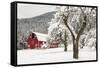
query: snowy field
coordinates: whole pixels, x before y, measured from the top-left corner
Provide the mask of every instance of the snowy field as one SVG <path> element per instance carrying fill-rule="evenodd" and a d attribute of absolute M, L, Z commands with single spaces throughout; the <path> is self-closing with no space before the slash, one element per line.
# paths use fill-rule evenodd
<path fill-rule="evenodd" d="M 64 52 L 64 48 L 62 48 L 64 47 L 58 48 L 44 49 L 34 49 L 20 50 L 17 51 L 17 56 L 18 62 L 17 60 L 18 64 L 30 64 L 45 63 L 59 62 L 63 62 L 78 61 L 92 60 L 96 60 L 96 50 L 95 49 L 83 48 L 85 49 L 80 49 L 79 54 L 79 59 L 78 60 L 74 59 L 73 58 L 73 53 L 72 49 L 68 49 L 68 51 L 66 52 Z"/>

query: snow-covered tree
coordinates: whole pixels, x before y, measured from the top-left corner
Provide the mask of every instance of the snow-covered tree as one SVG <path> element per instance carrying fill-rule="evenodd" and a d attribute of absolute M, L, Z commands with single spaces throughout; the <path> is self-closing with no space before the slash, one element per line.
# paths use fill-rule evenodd
<path fill-rule="evenodd" d="M 86 7 L 79 7 L 67 6 L 63 6 L 59 8 L 61 10 L 57 11 L 55 19 L 52 20 L 56 22 L 52 22 L 51 24 L 57 24 L 57 26 L 60 25 L 64 25 L 64 28 L 68 29 L 70 33 L 72 38 L 73 48 L 73 58 L 78 59 L 79 55 L 78 57 L 79 49 L 79 40 L 81 40 L 81 36 L 83 35 L 84 37 L 84 34 L 87 34 L 88 37 L 88 34 L 91 29 L 92 28 L 97 29 L 95 28 L 96 22 L 96 17 L 95 19 L 96 13 L 96 8 Z M 86 39 L 86 38 L 87 37 L 83 38 L 81 42 L 83 45 L 84 46 L 83 42 L 84 43 Z M 55 29 L 54 28 L 55 32 L 54 30 L 55 33 L 49 34 L 52 35 L 54 34 L 57 35 L 55 34 L 57 30 Z M 53 27 L 57 28 L 59 30 L 56 26 Z M 93 38 L 94 40 L 95 42 L 95 38 Z M 56 37 L 55 35 L 53 38 Z M 92 39 L 91 37 L 89 40 Z M 94 41 L 94 43 L 93 46 L 95 43 Z M 62 33 L 64 33 L 63 31 Z M 58 32 L 57 33 L 58 35 Z"/>
<path fill-rule="evenodd" d="M 67 49 L 68 43 L 67 44 L 68 40 L 67 42 L 68 38 L 68 35 L 66 31 L 66 29 L 62 38 L 62 35 L 60 35 L 62 43 L 64 44 L 64 51 L 67 51 L 68 47 Z"/>
<path fill-rule="evenodd" d="M 85 46 L 92 48 L 92 47 L 96 47 L 96 8 L 89 8 L 84 12 L 88 12 L 86 13 L 87 15 L 87 24 L 83 34 L 82 35 L 80 41 L 80 47 L 83 48 Z M 92 40 L 92 41 L 89 40 L 93 39 Z M 94 40 L 94 41 L 93 42 L 93 40 Z M 94 42 L 95 42 L 95 43 L 94 44 Z"/>
<path fill-rule="evenodd" d="M 49 40 L 48 38 L 49 41 L 47 42 L 52 43 L 60 43 L 61 42 L 60 37 L 60 35 L 64 34 L 63 33 L 63 29 L 59 27 L 59 24 L 57 23 L 53 24 L 48 28 L 48 32 Z"/>
<path fill-rule="evenodd" d="M 55 15 L 54 14 L 54 19 L 51 20 L 51 22 L 49 22 L 49 26 L 50 25 L 48 29 L 48 36 L 49 36 L 47 40 L 49 41 L 46 41 L 50 44 L 51 43 L 57 43 L 62 44 L 63 42 L 64 47 L 64 51 L 68 51 L 67 50 L 68 43 L 67 45 L 68 40 L 67 42 L 69 32 L 67 28 L 65 27 L 64 23 L 60 23 L 63 22 L 62 16 L 62 12 L 60 11 L 61 7 L 57 7 L 57 11 Z"/>

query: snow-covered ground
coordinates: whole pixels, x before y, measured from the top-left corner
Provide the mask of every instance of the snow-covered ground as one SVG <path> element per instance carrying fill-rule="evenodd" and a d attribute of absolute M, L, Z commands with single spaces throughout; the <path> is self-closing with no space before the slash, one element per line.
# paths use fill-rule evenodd
<path fill-rule="evenodd" d="M 79 54 L 79 59 L 77 60 L 78 59 L 73 59 L 73 53 L 72 49 L 68 49 L 68 51 L 66 52 L 64 52 L 64 48 L 62 47 L 58 48 L 54 48 L 46 49 L 34 49 L 20 50 L 17 51 L 17 58 L 18 62 L 17 60 L 18 64 L 30 64 L 45 63 L 59 62 L 63 62 L 78 61 L 92 60 L 96 60 L 96 50 L 95 49 L 83 48 L 85 49 L 80 49 Z"/>

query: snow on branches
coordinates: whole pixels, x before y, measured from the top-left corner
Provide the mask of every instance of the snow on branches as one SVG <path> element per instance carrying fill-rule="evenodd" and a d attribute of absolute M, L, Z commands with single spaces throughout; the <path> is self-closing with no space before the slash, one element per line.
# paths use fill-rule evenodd
<path fill-rule="evenodd" d="M 55 15 L 54 14 L 54 19 L 51 20 L 51 22 L 49 22 L 50 25 L 48 29 L 48 33 L 50 37 L 48 37 L 52 39 L 53 40 L 55 39 L 57 41 L 59 40 L 60 43 L 60 39 L 61 40 L 59 36 L 60 34 L 63 35 L 64 35 L 64 31 L 66 30 L 69 38 L 71 38 L 70 36 L 71 36 L 70 32 L 71 31 L 74 37 L 77 38 L 77 37 L 80 33 L 80 38 L 81 36 L 79 43 L 82 44 L 78 46 L 87 46 L 91 47 L 89 46 L 93 44 L 92 43 L 90 44 L 89 40 L 91 40 L 91 39 L 95 41 L 93 42 L 96 42 L 95 38 L 96 39 L 95 37 L 92 37 L 96 35 L 94 34 L 92 34 L 91 38 L 86 38 L 91 35 L 89 34 L 93 32 L 91 32 L 93 28 L 94 32 L 96 29 L 96 8 L 86 7 L 80 7 L 66 6 L 57 6 L 57 11 Z M 83 33 L 82 30 L 81 31 L 84 21 L 86 25 L 85 25 Z M 64 22 L 64 18 L 66 17 L 68 18 L 66 23 L 65 23 Z M 70 29 L 69 31 L 68 27 L 67 29 L 65 24 L 67 24 Z M 86 44 L 85 41 L 88 40 L 88 41 Z M 72 43 L 72 39 L 70 40 Z M 94 45 L 95 46 L 97 44 L 94 44 Z M 86 16 L 86 20 L 85 18 Z M 83 43 L 84 41 L 84 45 Z"/>

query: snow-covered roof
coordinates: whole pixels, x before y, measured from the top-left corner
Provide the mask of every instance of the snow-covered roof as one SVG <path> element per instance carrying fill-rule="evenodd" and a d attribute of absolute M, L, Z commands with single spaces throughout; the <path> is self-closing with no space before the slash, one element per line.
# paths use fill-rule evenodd
<path fill-rule="evenodd" d="M 32 32 L 35 33 L 39 41 L 46 41 L 46 39 L 48 35 L 48 34 L 39 33 L 37 32 Z"/>

